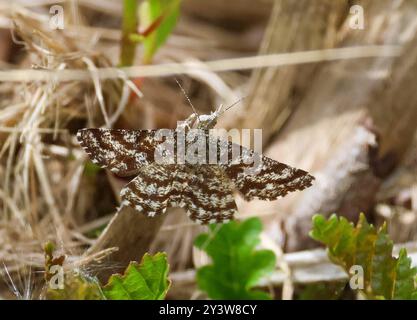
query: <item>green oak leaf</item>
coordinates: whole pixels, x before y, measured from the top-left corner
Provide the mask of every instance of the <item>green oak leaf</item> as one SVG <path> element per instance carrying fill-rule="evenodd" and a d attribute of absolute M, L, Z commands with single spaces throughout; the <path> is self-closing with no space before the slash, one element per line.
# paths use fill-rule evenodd
<path fill-rule="evenodd" d="M 165 253 L 158 253 L 153 256 L 148 254 L 144 255 L 140 264 L 136 262 L 131 262 L 125 271 L 123 275 L 115 274 L 110 277 L 108 282 L 103 288 L 104 295 L 110 300 L 163 300 L 165 297 L 170 286 L 170 281 L 168 278 L 169 266 L 167 261 L 167 257 Z"/>
<path fill-rule="evenodd" d="M 368 299 L 416 299 L 417 295 L 416 280 L 417 268 L 411 266 L 411 259 L 408 257 L 405 249 L 401 250 L 398 258 L 393 257 L 393 244 L 388 235 L 385 224 L 378 230 L 372 225 L 367 222 L 364 214 L 361 214 L 358 223 L 356 227 L 344 218 L 333 215 L 327 220 L 322 215 L 317 215 L 313 217 L 313 228 L 310 234 L 312 238 L 326 245 L 327 247 L 329 259 L 336 264 L 340 265 L 348 274 L 351 267 L 355 265 L 363 267 L 364 275 L 364 287 L 362 291 Z"/>
<path fill-rule="evenodd" d="M 252 218 L 240 223 L 234 221 L 216 227 L 211 225 L 211 232 L 199 235 L 195 241 L 195 246 L 206 252 L 212 258 L 212 264 L 200 268 L 197 272 L 197 281 L 199 288 L 207 293 L 210 298 L 215 299 L 271 299 L 270 295 L 264 291 L 252 289 L 258 284 L 260 279 L 268 275 L 275 269 L 276 261 L 274 253 L 269 250 L 257 250 L 256 247 L 260 241 L 259 235 L 262 229 L 262 224 L 258 218 Z"/>

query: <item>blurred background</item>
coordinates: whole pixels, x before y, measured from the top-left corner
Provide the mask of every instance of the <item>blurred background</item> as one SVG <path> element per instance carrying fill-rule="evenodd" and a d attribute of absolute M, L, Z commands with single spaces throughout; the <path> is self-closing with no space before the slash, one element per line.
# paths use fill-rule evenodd
<path fill-rule="evenodd" d="M 240 218 L 261 217 L 264 226 L 261 246 L 272 249 L 278 257 L 315 248 L 319 245 L 309 237 L 312 215 L 337 213 L 355 222 L 363 211 L 368 220 L 378 226 L 387 221 L 391 238 L 397 243 L 409 242 L 409 250 L 416 252 L 417 206 L 417 27 L 417 0 L 233 0 L 182 0 L 172 30 L 154 51 L 140 42 L 132 52 L 124 44 L 123 1 L 70 0 L 66 1 L 32 0 L 0 0 L 0 258 L 11 278 L 21 279 L 34 272 L 32 280 L 35 288 L 44 263 L 43 243 L 54 241 L 59 251 L 67 256 L 68 267 L 78 267 L 102 279 L 125 268 L 129 260 L 138 260 L 146 252 L 167 251 L 173 282 L 168 298 L 198 298 L 192 271 L 207 262 L 207 257 L 193 246 L 194 237 L 207 228 L 192 223 L 181 209 L 172 209 L 164 216 L 152 220 L 126 210 L 115 215 L 119 202 L 119 191 L 129 181 L 92 165 L 74 137 L 79 128 L 104 126 L 131 129 L 175 128 L 177 121 L 184 119 L 193 112 L 176 82 L 177 77 L 200 114 L 212 112 L 221 104 L 229 105 L 245 96 L 243 102 L 223 115 L 218 124 L 219 128 L 263 128 L 263 151 L 268 157 L 312 173 L 317 179 L 311 188 L 272 202 L 255 201 L 248 203 L 237 197 Z M 182 63 L 174 76 L 169 68 L 159 70 L 161 76 L 141 77 L 139 68 L 130 79 L 126 76 L 99 78 L 98 69 L 122 66 L 155 66 L 167 63 Z M 303 272 L 305 283 L 330 276 L 325 267 Z M 64 28 L 51 28 L 51 17 L 59 17 L 59 11 L 50 11 L 53 4 L 63 8 Z M 281 294 L 291 298 L 292 282 L 285 277 L 277 279 L 272 288 L 286 287 Z M 6 284 L 0 283 L 0 298 L 11 298 L 11 293 Z M 307 266 L 315 262 L 301 255 L 297 263 Z M 287 260 L 282 259 L 281 269 L 290 273 Z M 147 22 L 143 36 L 152 31 L 152 22 Z M 44 71 L 49 80 L 45 81 L 34 71 Z M 218 61 L 217 65 L 203 66 L 206 61 Z M 255 58 L 274 55 L 271 59 Z M 65 74 L 65 70 L 80 71 Z"/>

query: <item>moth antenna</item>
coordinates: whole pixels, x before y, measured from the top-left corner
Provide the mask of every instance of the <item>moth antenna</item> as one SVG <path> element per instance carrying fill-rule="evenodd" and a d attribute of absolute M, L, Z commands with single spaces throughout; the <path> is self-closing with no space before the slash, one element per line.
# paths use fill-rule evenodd
<path fill-rule="evenodd" d="M 191 101 L 186 92 L 176 77 L 175 80 L 176 82 L 180 88 L 182 92 L 186 98 L 193 111 L 197 116 L 198 118 L 199 116 L 199 114 L 194 106 Z"/>
<path fill-rule="evenodd" d="M 239 99 L 235 102 L 229 106 L 225 108 L 222 112 L 223 113 L 224 113 L 241 102 L 245 99 L 246 99 L 246 95 L 245 97 L 243 97 Z"/>

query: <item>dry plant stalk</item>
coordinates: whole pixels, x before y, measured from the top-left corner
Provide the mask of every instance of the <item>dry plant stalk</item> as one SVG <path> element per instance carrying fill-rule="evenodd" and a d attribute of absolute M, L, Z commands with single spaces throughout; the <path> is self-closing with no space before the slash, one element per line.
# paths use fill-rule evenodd
<path fill-rule="evenodd" d="M 275 1 L 273 9 L 259 54 L 304 51 L 335 48 L 336 43 L 337 30 L 347 11 L 348 4 L 345 0 L 291 1 Z M 273 134 L 280 129 L 292 112 L 301 98 L 305 88 L 310 84 L 310 80 L 319 64 L 278 68 L 271 68 L 254 71 L 249 84 L 249 98 L 245 101 L 246 107 L 245 111 L 237 122 L 244 128 L 263 128 L 263 140 L 266 144 Z"/>
<path fill-rule="evenodd" d="M 312 215 L 317 212 L 330 213 L 334 212 L 352 217 L 352 210 L 365 210 L 373 207 L 373 200 L 380 182 L 397 164 L 403 153 L 410 145 L 410 138 L 415 127 L 411 123 L 415 120 L 413 91 L 409 84 L 415 81 L 413 68 L 416 28 L 409 18 L 409 13 L 417 10 L 415 3 L 403 1 L 396 7 L 389 1 L 361 1 L 366 17 L 367 26 L 363 31 L 349 29 L 349 16 L 339 24 L 334 37 L 336 47 L 361 43 L 371 44 L 400 45 L 406 46 L 401 57 L 396 59 L 385 57 L 361 60 L 343 61 L 319 65 L 306 79 L 301 69 L 295 74 L 290 82 L 285 77 L 276 81 L 264 82 L 263 88 L 253 89 L 255 97 L 259 94 L 265 98 L 263 107 L 267 110 L 271 110 L 268 116 L 269 125 L 274 126 L 270 121 L 277 121 L 282 124 L 282 110 L 290 110 L 283 118 L 287 119 L 284 126 L 269 146 L 266 155 L 279 160 L 305 169 L 320 177 L 323 171 L 323 183 L 330 185 L 350 183 L 347 193 L 330 193 L 326 196 L 317 196 L 323 191 L 318 184 L 307 191 L 272 203 L 242 204 L 242 212 L 275 213 L 278 220 L 287 223 L 288 229 L 283 232 L 287 237 L 288 249 L 295 250 L 311 245 L 304 233 L 310 225 Z M 337 180 L 331 170 L 327 170 L 341 146 L 350 146 L 353 142 L 357 128 L 364 125 L 369 129 L 372 134 L 376 134 L 381 149 L 370 150 L 369 157 L 370 171 L 363 175 L 346 175 L 347 180 Z M 403 132 L 403 139 L 394 138 L 385 128 L 394 122 L 398 126 L 397 131 Z M 384 175 L 377 174 L 374 178 L 373 166 L 386 167 Z M 374 187 L 369 187 L 369 194 L 363 197 L 360 190 L 369 183 Z M 279 42 L 278 38 L 266 35 L 264 43 Z M 338 158 L 353 159 L 349 155 L 351 150 L 346 149 L 345 154 L 339 153 Z M 297 100 L 292 99 L 292 93 L 297 92 L 301 82 L 303 93 L 297 95 Z M 290 88 L 279 95 L 275 94 L 277 87 Z M 345 202 L 335 201 L 331 208 L 325 204 L 344 197 Z M 269 71 L 269 76 L 278 75 L 281 70 Z M 405 100 L 401 99 L 401 90 L 408 92 Z M 254 79 L 262 79 L 262 74 L 268 73 L 260 71 L 261 77 L 254 73 Z M 296 225 L 303 226 L 298 233 L 293 230 Z M 312 193 L 316 194 L 315 200 L 322 199 L 313 205 Z M 399 25 L 396 16 L 405 17 Z M 395 83 L 395 87 L 386 90 L 390 83 Z M 393 151 L 395 156 L 390 158 L 388 150 Z M 352 206 L 343 206 L 343 204 L 351 201 Z M 263 120 L 259 120 L 258 126 L 263 127 Z M 303 204 L 301 209 L 296 203 Z M 342 13 L 336 16 L 343 17 Z M 320 210 L 332 210 L 324 212 Z"/>

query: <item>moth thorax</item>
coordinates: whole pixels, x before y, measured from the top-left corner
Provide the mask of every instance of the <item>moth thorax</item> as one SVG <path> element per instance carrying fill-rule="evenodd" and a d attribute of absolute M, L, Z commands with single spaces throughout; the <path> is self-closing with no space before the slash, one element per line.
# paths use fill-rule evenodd
<path fill-rule="evenodd" d="M 218 114 L 219 113 L 215 112 L 208 115 L 202 115 L 198 116 L 198 120 L 197 127 L 199 129 L 206 129 L 204 130 L 212 129 L 216 126 L 217 122 Z"/>

